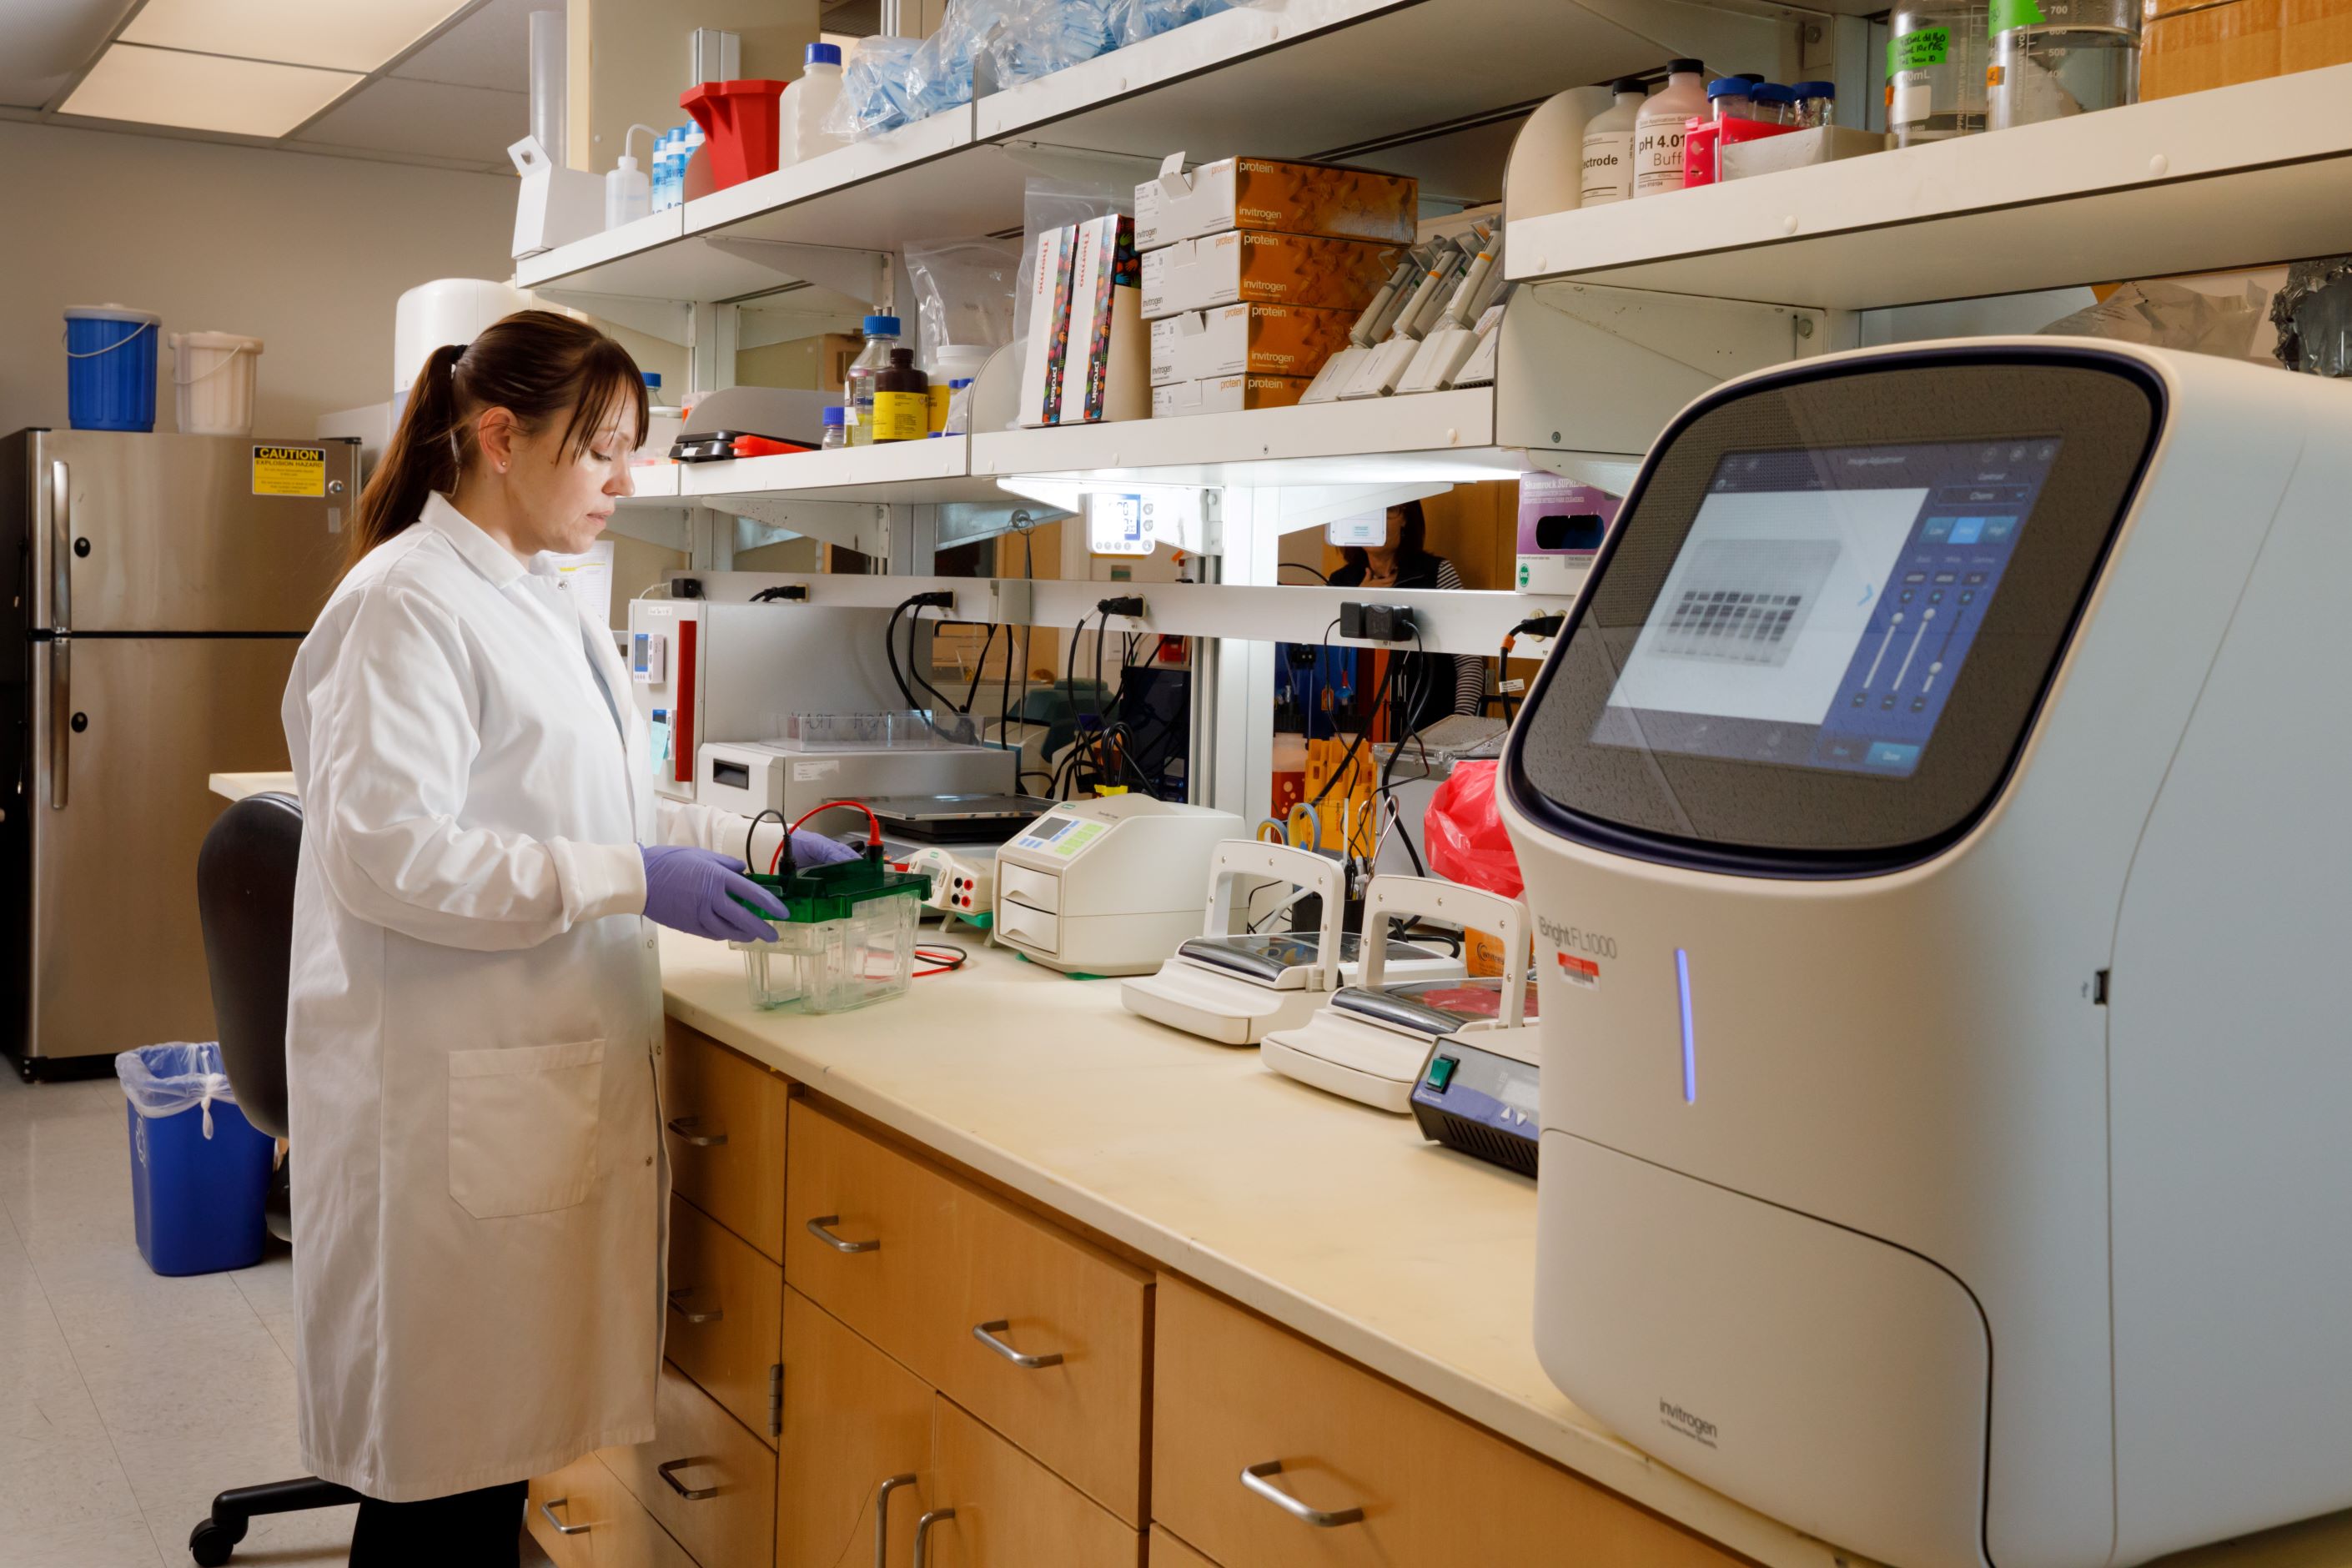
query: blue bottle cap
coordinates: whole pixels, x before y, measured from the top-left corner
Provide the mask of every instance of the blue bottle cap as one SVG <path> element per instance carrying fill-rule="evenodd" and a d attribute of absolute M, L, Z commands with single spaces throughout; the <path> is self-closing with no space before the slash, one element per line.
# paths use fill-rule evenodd
<path fill-rule="evenodd" d="M 1707 84 L 1706 94 L 1710 100 L 1726 97 L 1748 97 L 1751 83 L 1742 78 L 1734 77 L 1719 79 Z"/>
<path fill-rule="evenodd" d="M 822 408 L 821 424 L 826 427 L 845 426 L 845 409 L 841 406 L 834 405 Z"/>
<path fill-rule="evenodd" d="M 893 315 L 868 315 L 864 318 L 863 331 L 866 335 L 898 336 L 900 332 L 901 325 L 900 319 Z"/>
<path fill-rule="evenodd" d="M 824 43 L 812 43 L 806 47 L 803 64 L 810 65 L 821 64 L 837 66 L 843 62 L 839 46 Z"/>
<path fill-rule="evenodd" d="M 1834 83 L 1827 80 L 1808 80 L 1795 83 L 1791 89 L 1798 99 L 1816 99 L 1833 100 L 1836 95 Z"/>
<path fill-rule="evenodd" d="M 1733 74 L 1751 84 L 1761 84 L 1768 79 L 1762 73 L 1745 72 Z"/>
<path fill-rule="evenodd" d="M 1795 101 L 1796 96 L 1790 88 L 1779 84 L 1765 82 L 1755 87 L 1750 93 L 1751 100 L 1758 104 L 1789 105 Z"/>
<path fill-rule="evenodd" d="M 662 384 L 662 376 L 657 373 L 646 372 L 641 374 L 642 382 L 649 391 L 657 391 Z"/>
<path fill-rule="evenodd" d="M 972 378 L 952 378 L 949 384 L 950 391 L 957 390 L 970 386 L 974 384 Z"/>

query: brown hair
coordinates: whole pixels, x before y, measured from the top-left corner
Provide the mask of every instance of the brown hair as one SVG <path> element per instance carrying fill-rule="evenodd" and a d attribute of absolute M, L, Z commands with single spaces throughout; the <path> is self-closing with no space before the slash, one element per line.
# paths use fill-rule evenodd
<path fill-rule="evenodd" d="M 526 432 L 536 432 L 569 411 L 559 451 L 562 461 L 576 459 L 618 405 L 634 408 L 637 441 L 646 432 L 649 408 L 642 374 L 626 351 L 614 340 L 576 321 L 550 311 L 529 310 L 509 314 L 484 330 L 469 345 L 447 344 L 432 351 L 411 392 L 398 428 L 360 498 L 346 569 L 416 521 L 430 492 L 453 493 L 465 468 L 479 458 L 476 423 L 484 410 L 505 407 Z"/>

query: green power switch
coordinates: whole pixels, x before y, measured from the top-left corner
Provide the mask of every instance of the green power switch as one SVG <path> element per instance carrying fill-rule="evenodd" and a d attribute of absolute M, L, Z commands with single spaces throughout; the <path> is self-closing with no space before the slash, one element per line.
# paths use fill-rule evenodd
<path fill-rule="evenodd" d="M 1457 1058 L 1441 1056 L 1433 1058 L 1427 1070 L 1427 1082 L 1433 1089 L 1442 1093 L 1446 1089 L 1459 1064 Z"/>

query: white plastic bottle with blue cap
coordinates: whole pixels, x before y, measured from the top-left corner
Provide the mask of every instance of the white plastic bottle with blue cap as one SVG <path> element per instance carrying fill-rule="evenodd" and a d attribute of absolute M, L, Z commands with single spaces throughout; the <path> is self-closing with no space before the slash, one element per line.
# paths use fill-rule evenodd
<path fill-rule="evenodd" d="M 784 96 L 780 153 L 782 163 L 792 164 L 847 144 L 844 140 L 825 132 L 824 127 L 841 94 L 844 76 L 839 47 L 817 42 L 806 47 L 804 73 Z"/>

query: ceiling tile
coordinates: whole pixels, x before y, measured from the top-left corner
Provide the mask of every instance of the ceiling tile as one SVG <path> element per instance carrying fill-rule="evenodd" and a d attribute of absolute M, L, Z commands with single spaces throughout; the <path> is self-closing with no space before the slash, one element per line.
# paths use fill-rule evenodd
<path fill-rule="evenodd" d="M 132 9 L 137 0 L 0 0 L 0 106 L 42 109 L 66 89 L 110 37 L 125 13 Z"/>
<path fill-rule="evenodd" d="M 149 0 L 120 36 L 127 41 L 152 46 L 363 72 L 375 70 L 465 5 L 466 0 Z"/>
<path fill-rule="evenodd" d="M 528 91 L 529 15 L 537 10 L 564 11 L 555 0 L 489 0 L 488 4 L 467 16 L 395 67 L 391 74 L 405 79 L 515 91 Z"/>
<path fill-rule="evenodd" d="M 293 142 L 459 159 L 506 165 L 504 149 L 529 132 L 528 95 L 386 77 L 373 81 L 301 132 Z"/>
<path fill-rule="evenodd" d="M 66 114 L 267 137 L 283 136 L 362 79 L 349 73 L 117 44 L 110 46 L 59 109 Z"/>

